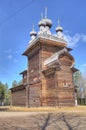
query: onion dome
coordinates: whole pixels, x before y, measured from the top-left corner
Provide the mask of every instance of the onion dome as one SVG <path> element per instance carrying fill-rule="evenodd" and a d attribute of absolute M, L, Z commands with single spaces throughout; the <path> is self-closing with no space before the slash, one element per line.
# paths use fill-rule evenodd
<path fill-rule="evenodd" d="M 35 37 L 37 34 L 35 30 L 34 31 L 33 29 L 30 33 L 30 36 L 34 35 Z"/>
<path fill-rule="evenodd" d="M 37 34 L 35 30 L 34 31 L 34 26 L 33 24 L 33 29 L 30 33 L 30 36 L 36 36 Z"/>
<path fill-rule="evenodd" d="M 42 20 L 46 23 L 46 27 L 47 25 L 50 29 L 52 25 L 52 21 L 50 19 L 46 18 L 45 18 Z"/>
<path fill-rule="evenodd" d="M 56 29 L 56 32 L 60 31 L 63 32 L 63 28 L 60 26 L 59 25 Z"/>
<path fill-rule="evenodd" d="M 43 13 L 41 13 L 41 19 L 38 24 L 39 27 L 44 26 L 44 28 L 46 24 L 43 20 Z"/>
<path fill-rule="evenodd" d="M 45 26 L 46 25 L 45 21 L 41 20 L 40 22 L 39 20 L 38 26 L 40 27 L 41 26 Z"/>
<path fill-rule="evenodd" d="M 47 17 L 47 8 L 45 8 L 45 18 L 43 18 L 43 20 L 46 24 L 46 27 L 47 25 L 50 29 L 52 25 L 52 21 L 48 18 Z"/>
<path fill-rule="evenodd" d="M 56 29 L 56 32 L 60 32 L 58 31 L 63 32 L 63 29 L 60 25 L 60 21 L 58 19 L 58 25 Z"/>

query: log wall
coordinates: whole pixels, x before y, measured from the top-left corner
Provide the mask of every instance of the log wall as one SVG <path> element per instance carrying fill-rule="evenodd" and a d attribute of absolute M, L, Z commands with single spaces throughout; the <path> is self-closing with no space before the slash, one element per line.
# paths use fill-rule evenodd
<path fill-rule="evenodd" d="M 41 59 L 42 65 L 42 70 L 45 66 L 44 65 L 44 61 L 48 58 L 53 54 L 56 52 L 57 52 L 61 49 L 60 48 L 52 45 L 43 44 L 42 47 L 42 55 Z"/>
<path fill-rule="evenodd" d="M 66 55 L 63 54 L 60 58 L 59 56 L 59 61 L 61 65 L 60 70 L 57 70 L 50 68 L 50 70 L 45 66 L 44 65 L 44 61 L 56 52 L 57 52 L 62 48 L 54 46 L 53 44 L 51 45 L 44 44 L 40 45 L 39 44 L 29 51 L 28 54 L 28 62 L 27 79 L 26 76 L 23 80 L 24 85 L 26 82 L 28 83 L 27 90 L 25 88 L 17 90 L 12 92 L 12 105 L 17 106 L 26 106 L 26 105 L 30 107 L 50 106 L 74 106 L 74 88 L 73 77 L 73 73 L 71 69 L 70 68 L 72 64 L 72 60 L 70 56 Z M 44 73 L 43 74 L 43 70 L 48 70 Z"/>
<path fill-rule="evenodd" d="M 23 83 L 24 85 L 27 84 L 27 76 L 26 74 L 23 78 Z"/>
<path fill-rule="evenodd" d="M 58 102 L 57 91 L 56 85 L 55 72 L 51 71 L 52 72 L 46 72 L 46 76 L 45 74 L 40 75 L 42 76 L 42 106 L 57 106 Z M 59 51 L 59 47 L 47 45 L 44 44 L 42 47 L 42 55 L 41 59 L 42 65 L 42 70 L 45 69 L 44 62 L 47 58 L 48 58 L 53 54 L 58 51 Z"/>
<path fill-rule="evenodd" d="M 57 76 L 58 88 L 58 95 L 59 105 L 62 106 L 74 106 L 74 86 L 73 77 L 73 73 L 70 68 L 72 63 L 71 62 L 70 58 L 67 56 L 62 56 L 64 57 L 60 58 L 61 68 L 61 70 L 57 72 Z"/>
<path fill-rule="evenodd" d="M 37 51 L 33 50 L 35 49 L 31 50 L 34 52 L 33 55 L 31 51 L 32 56 L 31 54 L 30 56 L 29 59 L 28 63 L 29 61 L 29 107 L 37 107 L 41 106 L 41 65 L 40 61 L 41 57 L 41 53 L 39 49 L 37 47 Z"/>
<path fill-rule="evenodd" d="M 41 83 L 35 83 L 37 84 L 29 85 L 29 107 L 40 107 L 41 105 Z"/>
<path fill-rule="evenodd" d="M 26 89 L 25 88 L 20 90 L 14 91 L 12 93 L 12 97 L 11 95 L 12 99 L 12 105 L 15 106 L 26 106 Z"/>
<path fill-rule="evenodd" d="M 47 75 L 42 74 L 42 106 L 74 106 L 74 86 L 73 77 L 73 73 L 70 68 L 72 64 L 72 60 L 71 57 L 67 56 L 63 54 L 62 57 L 60 57 L 59 61 L 61 65 L 61 70 L 53 72 L 53 75 L 52 73 L 46 76 Z M 45 67 L 43 63 L 44 63 L 45 59 L 49 58 L 52 54 L 60 50 L 59 49 L 58 47 L 43 45 L 42 48 L 42 69 L 45 69 Z M 48 71 L 47 73 L 49 73 Z"/>
<path fill-rule="evenodd" d="M 35 53 L 31 58 L 30 56 L 29 63 L 29 84 L 33 84 L 39 82 L 40 80 L 40 79 L 39 75 L 40 77 L 39 73 L 40 75 L 39 70 L 39 52 Z"/>

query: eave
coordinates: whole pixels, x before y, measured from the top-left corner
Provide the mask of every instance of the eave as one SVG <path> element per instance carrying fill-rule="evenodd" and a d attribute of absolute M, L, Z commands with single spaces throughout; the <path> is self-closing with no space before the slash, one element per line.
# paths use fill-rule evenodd
<path fill-rule="evenodd" d="M 80 71 L 76 68 L 74 67 L 70 69 L 74 72 L 74 73 L 78 71 Z"/>
<path fill-rule="evenodd" d="M 68 47 L 67 48 L 68 51 L 71 51 L 74 50 Z"/>
<path fill-rule="evenodd" d="M 52 45 L 60 47 L 64 47 L 63 48 L 67 46 L 66 42 L 65 41 L 55 40 L 44 37 L 38 36 L 40 37 L 35 38 L 30 44 L 23 54 L 21 55 L 26 55 L 27 56 L 30 50 L 32 50 L 36 45 L 41 44 L 45 44 Z M 69 47 L 68 49 L 70 50 Z M 55 38 L 57 38 L 56 36 Z M 49 36 L 50 36 L 50 35 L 49 34 Z"/>
<path fill-rule="evenodd" d="M 9 89 L 12 91 L 12 92 L 20 90 L 25 89 L 26 85 L 22 84 L 15 87 Z"/>

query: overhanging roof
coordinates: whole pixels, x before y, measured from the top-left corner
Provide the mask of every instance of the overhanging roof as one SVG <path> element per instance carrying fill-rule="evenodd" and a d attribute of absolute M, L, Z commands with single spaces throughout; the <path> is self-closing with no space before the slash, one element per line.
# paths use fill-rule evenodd
<path fill-rule="evenodd" d="M 26 86 L 27 85 L 22 84 L 17 86 L 9 89 L 12 91 L 16 91 L 24 89 Z"/>
<path fill-rule="evenodd" d="M 67 43 L 66 45 L 66 41 L 55 36 L 47 34 L 46 35 L 42 34 L 44 35 L 40 35 L 38 36 L 30 43 L 29 44 L 28 48 L 27 48 L 23 54 L 23 55 L 27 55 L 30 49 L 31 50 L 35 45 L 36 47 L 37 43 L 45 44 L 58 46 L 61 47 L 66 47 Z"/>
<path fill-rule="evenodd" d="M 71 68 L 72 71 L 75 72 L 80 71 L 76 68 L 75 67 Z"/>

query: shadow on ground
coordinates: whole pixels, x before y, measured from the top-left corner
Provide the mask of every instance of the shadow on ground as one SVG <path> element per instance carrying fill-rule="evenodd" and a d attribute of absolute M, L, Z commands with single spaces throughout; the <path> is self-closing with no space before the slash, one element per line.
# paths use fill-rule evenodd
<path fill-rule="evenodd" d="M 44 113 L 42 114 L 29 115 L 23 116 L 7 117 L 1 118 L 0 116 L 0 130 L 86 130 L 86 116 L 81 114 L 63 113 Z M 17 114 L 16 111 L 15 114 Z"/>

